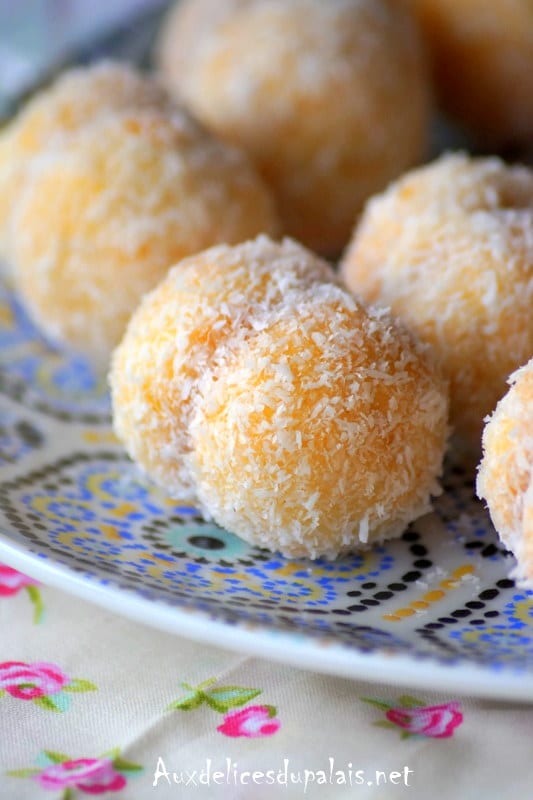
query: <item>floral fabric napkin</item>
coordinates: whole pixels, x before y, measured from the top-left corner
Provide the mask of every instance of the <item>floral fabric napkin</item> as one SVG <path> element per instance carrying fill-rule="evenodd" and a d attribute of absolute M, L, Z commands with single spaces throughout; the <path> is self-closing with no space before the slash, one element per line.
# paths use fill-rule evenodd
<path fill-rule="evenodd" d="M 0 703 L 3 733 L 0 739 L 0 797 L 12 800 L 72 800 L 95 795 L 120 800 L 145 800 L 163 798 L 254 800 L 277 798 L 370 799 L 383 800 L 404 797 L 414 800 L 531 797 L 531 736 L 533 713 L 529 706 L 512 706 L 329 677 L 195 643 L 136 624 L 36 582 L 5 565 L 0 565 Z"/>

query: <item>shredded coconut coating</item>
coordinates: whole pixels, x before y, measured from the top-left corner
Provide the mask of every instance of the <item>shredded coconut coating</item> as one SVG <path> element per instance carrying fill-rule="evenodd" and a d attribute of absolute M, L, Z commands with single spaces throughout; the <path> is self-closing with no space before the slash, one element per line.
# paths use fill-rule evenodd
<path fill-rule="evenodd" d="M 533 136 L 533 7 L 529 0 L 415 0 L 414 7 L 422 27 L 433 65 L 434 80 L 440 100 L 446 110 L 469 128 L 484 146 L 500 147 L 525 144 L 530 146 Z"/>
<path fill-rule="evenodd" d="M 461 154 L 444 156 L 428 166 L 407 174 L 368 204 L 341 265 L 343 279 L 349 288 L 369 301 L 386 305 L 422 338 L 432 346 L 451 382 L 451 420 L 462 446 L 472 454 L 479 454 L 483 418 L 492 411 L 505 390 L 507 376 L 531 356 L 533 348 L 533 172 L 525 167 L 509 167 L 498 159 L 473 159 Z"/>
<path fill-rule="evenodd" d="M 383 311 L 367 309 L 334 283 L 330 267 L 289 239 L 278 245 L 262 237 L 240 246 L 214 248 L 180 263 L 142 302 L 113 358 L 110 377 L 115 430 L 133 459 L 156 481 L 178 498 L 199 504 L 204 515 L 251 542 L 291 556 L 332 557 L 346 550 L 401 533 L 409 521 L 430 510 L 430 495 L 439 493 L 438 481 L 447 434 L 447 385 L 422 346 Z"/>
<path fill-rule="evenodd" d="M 494 524 L 504 544 L 515 554 L 518 563 L 513 575 L 523 584 L 533 588 L 533 357 L 529 363 L 515 372 L 509 379 L 511 387 L 498 404 L 493 414 L 487 421 L 483 435 L 484 455 L 479 468 L 477 483 L 477 492 L 479 497 L 486 500 Z"/>
<path fill-rule="evenodd" d="M 171 116 L 152 110 L 110 114 L 64 142 L 61 149 L 45 151 L 34 163 L 26 178 L 26 185 L 14 213 L 10 241 L 10 259 L 17 266 L 16 279 L 20 294 L 34 320 L 50 338 L 87 354 L 96 362 L 106 366 L 110 354 L 144 293 L 155 286 L 174 262 L 218 242 L 237 243 L 265 231 L 277 235 L 278 223 L 270 194 L 244 155 L 221 143 L 197 127 L 186 114 L 176 111 Z"/>
<path fill-rule="evenodd" d="M 429 108 L 427 75 L 417 29 L 404 4 L 389 0 L 252 0 L 227 6 L 223 1 L 194 47 L 183 40 L 190 34 L 186 18 L 177 31 L 174 52 L 187 54 L 188 68 L 164 71 L 169 90 L 183 98 L 196 116 L 219 136 L 246 149 L 275 193 L 286 232 L 323 254 L 338 254 L 347 241 L 356 215 L 367 197 L 422 158 L 425 148 Z M 214 5 L 212 0 L 198 0 L 198 18 Z M 188 3 L 175 15 L 193 13 Z"/>
<path fill-rule="evenodd" d="M 143 76 L 128 65 L 109 61 L 103 61 L 91 66 L 72 69 L 65 72 L 49 87 L 36 94 L 24 107 L 18 115 L 2 132 L 0 139 L 0 248 L 3 256 L 6 250 L 5 237 L 10 213 L 23 184 L 29 160 L 44 149 L 61 147 L 65 136 L 72 135 L 104 114 L 127 109 L 168 107 L 169 101 L 166 93 L 156 80 Z"/>

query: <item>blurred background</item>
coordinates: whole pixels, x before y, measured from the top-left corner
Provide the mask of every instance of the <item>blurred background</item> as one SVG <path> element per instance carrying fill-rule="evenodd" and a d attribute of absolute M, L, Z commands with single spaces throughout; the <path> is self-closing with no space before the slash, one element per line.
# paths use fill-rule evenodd
<path fill-rule="evenodd" d="M 12 113 L 19 101 L 36 86 L 72 59 L 81 62 L 112 52 L 115 57 L 131 59 L 142 64 L 148 60 L 150 46 L 169 0 L 98 0 L 94 3 L 87 0 L 0 0 L 0 117 L 5 117 Z"/>

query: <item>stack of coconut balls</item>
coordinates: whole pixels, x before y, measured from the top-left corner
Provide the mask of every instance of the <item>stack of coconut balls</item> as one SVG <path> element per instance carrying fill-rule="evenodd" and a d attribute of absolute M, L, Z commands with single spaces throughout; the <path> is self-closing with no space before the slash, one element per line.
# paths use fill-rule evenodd
<path fill-rule="evenodd" d="M 115 432 L 146 475 L 229 530 L 258 545 L 292 556 L 328 557 L 400 534 L 408 523 L 431 509 L 448 441 L 469 460 L 480 459 L 482 434 L 486 448 L 477 484 L 505 541 L 519 556 L 519 578 L 533 580 L 533 362 L 533 217 L 533 171 L 492 158 L 451 153 L 424 167 L 434 95 L 475 136 L 496 147 L 529 146 L 533 135 L 533 17 L 521 15 L 521 0 L 497 0 L 473 27 L 469 3 L 431 0 L 182 0 L 166 18 L 157 48 L 158 75 L 144 77 L 129 66 L 110 63 L 72 70 L 32 99 L 0 135 L 0 245 L 6 273 L 36 324 L 53 344 L 82 353 L 110 374 Z M 498 48 L 508 48 L 511 24 L 521 48 L 512 70 Z M 468 75 L 469 56 L 480 70 L 475 82 L 455 80 L 454 65 Z M 340 271 L 323 260 L 341 258 Z"/>

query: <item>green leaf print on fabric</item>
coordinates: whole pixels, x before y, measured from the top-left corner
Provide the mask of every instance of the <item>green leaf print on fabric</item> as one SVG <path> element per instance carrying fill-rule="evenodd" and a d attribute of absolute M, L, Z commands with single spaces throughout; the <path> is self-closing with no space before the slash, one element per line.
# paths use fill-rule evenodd
<path fill-rule="evenodd" d="M 187 683 L 179 684 L 187 692 L 167 706 L 167 710 L 191 711 L 205 704 L 215 711 L 225 715 L 223 723 L 216 728 L 223 735 L 234 737 L 238 736 L 253 737 L 273 735 L 280 728 L 281 722 L 276 718 L 277 710 L 273 705 L 247 706 L 245 705 L 262 693 L 261 689 L 251 688 L 234 685 L 216 686 L 216 679 L 209 679 L 195 687 Z M 238 708 L 243 710 L 236 712 L 230 710 Z"/>

